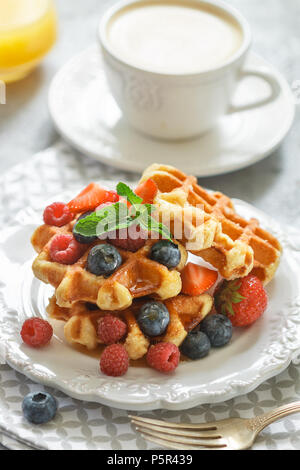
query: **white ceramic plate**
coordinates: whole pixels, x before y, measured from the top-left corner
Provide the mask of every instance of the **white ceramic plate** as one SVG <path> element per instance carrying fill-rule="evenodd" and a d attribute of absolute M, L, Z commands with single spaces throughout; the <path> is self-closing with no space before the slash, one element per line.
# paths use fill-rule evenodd
<path fill-rule="evenodd" d="M 268 287 L 269 303 L 267 311 L 253 326 L 245 329 L 236 329 L 231 342 L 224 348 L 211 350 L 209 356 L 201 360 L 181 364 L 172 375 L 164 375 L 146 367 L 131 367 L 124 377 L 112 378 L 100 374 L 98 360 L 73 349 L 64 339 L 62 322 L 52 321 L 55 334 L 50 344 L 43 349 L 37 350 L 28 347 L 22 343 L 19 333 L 23 321 L 32 316 L 46 317 L 45 308 L 53 290 L 33 277 L 31 265 L 34 254 L 30 244 L 30 237 L 35 227 L 41 223 L 42 205 L 39 212 L 27 209 L 17 214 L 15 221 L 0 232 L 0 357 L 17 370 L 35 381 L 54 387 L 77 399 L 92 401 L 127 410 L 150 410 L 160 408 L 175 410 L 186 409 L 200 404 L 220 402 L 251 391 L 261 383 L 284 370 L 300 351 L 300 242 L 299 231 L 292 237 L 289 232 L 283 232 L 275 222 L 253 207 L 239 200 L 234 200 L 238 212 L 247 217 L 257 217 L 263 226 L 275 234 L 283 244 L 284 251 L 281 263 L 275 278 Z M 59 200 L 69 200 L 72 194 L 66 193 L 59 196 Z"/>
<path fill-rule="evenodd" d="M 126 171 L 141 172 L 155 160 L 178 167 L 184 171 L 189 167 L 189 173 L 204 177 L 226 173 L 246 167 L 262 159 L 274 151 L 285 137 L 293 122 L 295 105 L 294 97 L 288 84 L 281 74 L 259 56 L 250 53 L 246 67 L 272 72 L 282 91 L 275 101 L 263 107 L 224 117 L 215 129 L 199 138 L 175 143 L 155 140 L 147 137 L 135 131 L 125 122 L 119 109 L 109 91 L 103 69 L 101 56 L 97 46 L 92 46 L 68 62 L 57 74 L 53 80 L 49 93 L 49 110 L 57 129 L 64 138 L 79 151 L 106 164 Z M 253 77 L 244 81 L 240 86 L 235 99 L 236 103 L 244 103 L 267 96 L 269 92 L 267 83 Z"/>

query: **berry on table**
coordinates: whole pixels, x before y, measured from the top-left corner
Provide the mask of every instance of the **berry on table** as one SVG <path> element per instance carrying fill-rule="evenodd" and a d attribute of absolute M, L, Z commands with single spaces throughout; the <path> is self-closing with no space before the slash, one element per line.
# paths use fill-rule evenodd
<path fill-rule="evenodd" d="M 67 205 L 61 202 L 55 202 L 45 208 L 43 215 L 43 219 L 45 224 L 60 227 L 65 225 L 72 221 L 75 215 L 72 213 Z"/>
<path fill-rule="evenodd" d="M 48 422 L 53 419 L 56 414 L 57 410 L 57 403 L 54 397 L 50 394 L 46 392 L 32 392 L 25 396 L 22 403 L 22 410 L 25 417 L 30 423 L 37 424 L 43 424 Z"/>
<path fill-rule="evenodd" d="M 111 275 L 122 263 L 122 258 L 118 250 L 113 246 L 109 244 L 101 244 L 93 247 L 90 251 L 88 255 L 86 269 L 93 274 L 100 276 L 100 275 L 107 276 Z"/>
<path fill-rule="evenodd" d="M 49 322 L 40 318 L 34 318 L 36 317 L 28 319 L 24 322 L 20 333 L 23 341 L 29 346 L 36 348 L 43 346 L 49 343 L 53 335 L 53 328 Z"/>
<path fill-rule="evenodd" d="M 224 281 L 218 289 L 215 295 L 215 304 L 217 312 L 228 316 L 233 326 L 239 326 L 241 327 L 250 325 L 256 321 L 264 312 L 267 306 L 268 300 L 266 292 L 260 279 L 253 275 L 250 274 L 243 278 L 230 281 Z"/>
<path fill-rule="evenodd" d="M 127 371 L 129 366 L 129 357 L 127 352 L 124 346 L 120 344 L 111 344 L 105 348 L 101 356 L 100 361 L 100 369 L 105 375 L 112 376 L 120 376 L 124 375 Z"/>
<path fill-rule="evenodd" d="M 181 273 L 182 287 L 182 293 L 193 296 L 199 295 L 205 292 L 209 289 L 214 285 L 218 278 L 218 272 L 196 264 L 189 262 L 184 268 Z"/>
<path fill-rule="evenodd" d="M 200 330 L 204 332 L 208 337 L 212 347 L 221 347 L 226 345 L 230 340 L 232 336 L 232 324 L 228 317 L 224 315 L 220 314 L 213 314 L 205 317 L 200 324 Z"/>
<path fill-rule="evenodd" d="M 123 338 L 127 330 L 127 326 L 125 322 L 120 318 L 110 314 L 107 314 L 99 320 L 98 324 L 97 333 L 98 338 L 105 344 L 109 345 L 110 344 L 116 343 Z"/>
<path fill-rule="evenodd" d="M 181 258 L 181 254 L 178 245 L 167 240 L 160 240 L 151 247 L 150 256 L 151 259 L 161 264 L 165 265 L 168 269 L 175 268 L 180 262 Z"/>
<path fill-rule="evenodd" d="M 169 312 L 167 308 L 162 302 L 155 301 L 151 301 L 144 304 L 139 311 L 137 317 L 137 321 L 140 328 L 145 335 L 152 337 L 159 336 L 163 334 L 166 330 L 168 326 L 170 319 Z"/>
<path fill-rule="evenodd" d="M 97 240 L 97 237 L 95 236 L 88 236 L 82 235 L 76 232 L 76 227 L 79 221 L 85 218 L 94 212 L 92 211 L 87 211 L 79 216 L 73 228 L 73 235 L 77 242 L 83 244 L 89 244 Z"/>
<path fill-rule="evenodd" d="M 82 256 L 83 252 L 84 246 L 77 241 L 72 234 L 58 234 L 51 239 L 49 250 L 52 261 L 57 262 L 61 264 L 71 265 L 75 263 Z"/>
<path fill-rule="evenodd" d="M 172 343 L 166 342 L 161 342 L 154 345 L 150 346 L 147 353 L 146 358 L 148 365 L 153 368 L 161 372 L 167 373 L 175 370 L 179 363 L 180 357 L 180 353 L 178 347 Z"/>
<path fill-rule="evenodd" d="M 191 331 L 190 331 L 181 345 L 180 350 L 184 355 L 193 360 L 196 360 L 207 356 L 211 348 L 211 345 L 209 339 L 205 333 L 196 329 Z"/>

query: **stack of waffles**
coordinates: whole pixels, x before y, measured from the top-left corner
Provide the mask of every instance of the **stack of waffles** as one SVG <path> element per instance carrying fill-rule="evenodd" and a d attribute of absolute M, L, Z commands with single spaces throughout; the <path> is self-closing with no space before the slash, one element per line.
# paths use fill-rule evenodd
<path fill-rule="evenodd" d="M 130 359 L 137 360 L 145 356 L 151 344 L 162 341 L 173 343 L 179 347 L 190 330 L 196 327 L 213 309 L 213 297 L 207 292 L 194 296 L 181 293 L 182 287 L 181 273 L 187 262 L 189 252 L 200 257 L 218 271 L 221 277 L 229 280 L 243 277 L 252 272 L 266 284 L 271 280 L 279 263 L 281 248 L 279 243 L 271 234 L 260 228 L 257 220 L 247 221 L 236 213 L 231 200 L 221 193 L 210 193 L 198 185 L 195 178 L 187 175 L 172 167 L 154 164 L 143 173 L 141 183 L 149 179 L 155 182 L 158 190 L 154 200 L 154 204 L 163 223 L 168 219 L 171 232 L 180 251 L 181 259 L 177 267 L 170 269 L 149 257 L 150 249 L 158 241 L 148 239 L 145 244 L 135 252 L 119 249 L 123 263 L 110 275 L 105 277 L 93 274 L 86 269 L 88 254 L 95 245 L 107 243 L 100 239 L 86 245 L 79 259 L 72 265 L 58 263 L 51 258 L 50 247 L 53 238 L 59 234 L 72 234 L 74 224 L 82 214 L 78 213 L 75 219 L 61 227 L 44 224 L 37 228 L 32 237 L 32 244 L 38 254 L 33 263 L 33 272 L 38 279 L 53 286 L 55 290 L 47 309 L 49 316 L 65 322 L 64 331 L 66 340 L 71 344 L 79 344 L 90 350 L 97 349 L 101 343 L 97 333 L 97 326 L 100 319 L 109 313 L 122 318 L 127 325 L 127 333 L 123 340 Z M 147 337 L 140 328 L 136 318 L 141 307 L 151 299 L 158 300 L 167 307 L 170 317 L 169 324 L 163 336 L 152 338 Z"/>
<path fill-rule="evenodd" d="M 281 245 L 274 236 L 259 226 L 259 222 L 255 219 L 246 220 L 236 213 L 234 206 L 230 198 L 219 192 L 209 192 L 202 187 L 198 185 L 195 177 L 186 175 L 173 167 L 155 164 L 144 171 L 141 182 L 151 178 L 156 184 L 159 189 L 154 201 L 163 220 L 167 219 L 171 220 L 171 229 L 181 232 L 177 238 L 189 250 L 214 266 L 224 278 L 229 280 L 243 277 L 250 273 L 254 274 L 266 285 L 273 277 L 279 264 L 281 252 Z M 180 230 L 183 221 L 185 226 Z"/>

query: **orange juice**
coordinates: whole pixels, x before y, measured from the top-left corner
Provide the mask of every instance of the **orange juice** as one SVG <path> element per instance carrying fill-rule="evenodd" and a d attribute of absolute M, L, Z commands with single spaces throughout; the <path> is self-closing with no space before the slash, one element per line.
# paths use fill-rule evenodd
<path fill-rule="evenodd" d="M 56 39 L 56 15 L 54 7 L 54 3 L 50 0 L 0 0 L 0 79 L 6 83 L 18 80 L 26 76 L 41 60 L 53 45 Z"/>

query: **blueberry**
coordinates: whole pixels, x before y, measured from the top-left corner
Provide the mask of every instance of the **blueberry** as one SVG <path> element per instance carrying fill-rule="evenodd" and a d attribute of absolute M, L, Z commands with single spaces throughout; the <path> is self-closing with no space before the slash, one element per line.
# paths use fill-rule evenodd
<path fill-rule="evenodd" d="M 168 326 L 170 318 L 168 308 L 161 302 L 151 301 L 144 304 L 139 311 L 137 318 L 137 321 L 143 333 L 148 336 L 153 337 L 158 336 L 164 333 Z"/>
<path fill-rule="evenodd" d="M 202 358 L 208 355 L 210 350 L 211 346 L 209 339 L 206 334 L 196 329 L 191 331 L 190 331 L 181 345 L 180 349 L 183 354 L 189 358 L 194 360 Z"/>
<path fill-rule="evenodd" d="M 80 234 L 76 232 L 76 227 L 78 223 L 81 219 L 83 219 L 93 213 L 93 211 L 87 211 L 78 218 L 73 228 L 73 235 L 76 240 L 80 243 L 84 244 L 88 244 L 93 242 L 98 239 L 97 238 L 96 236 L 85 236 Z"/>
<path fill-rule="evenodd" d="M 34 392 L 27 394 L 23 400 L 22 406 L 22 410 L 25 417 L 28 421 L 34 424 L 41 424 L 46 423 L 54 418 L 57 410 L 57 404 L 55 398 L 50 394 L 46 392 Z"/>
<path fill-rule="evenodd" d="M 114 246 L 107 244 L 101 244 L 93 247 L 88 254 L 87 263 L 86 269 L 90 272 L 96 275 L 100 275 L 107 276 L 111 275 L 122 263 L 122 258 L 118 250 Z"/>
<path fill-rule="evenodd" d="M 160 240 L 152 246 L 150 253 L 150 258 L 155 261 L 166 266 L 168 268 L 175 268 L 180 262 L 181 258 L 181 254 L 178 245 L 175 244 L 167 240 Z"/>
<path fill-rule="evenodd" d="M 200 324 L 200 330 L 204 332 L 208 337 L 212 346 L 215 347 L 221 347 L 227 344 L 230 340 L 232 336 L 232 324 L 229 318 L 224 315 L 220 314 L 214 314 L 206 317 Z"/>

